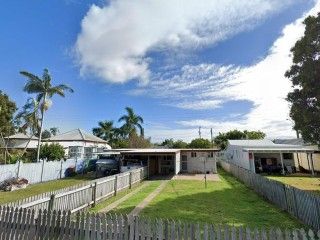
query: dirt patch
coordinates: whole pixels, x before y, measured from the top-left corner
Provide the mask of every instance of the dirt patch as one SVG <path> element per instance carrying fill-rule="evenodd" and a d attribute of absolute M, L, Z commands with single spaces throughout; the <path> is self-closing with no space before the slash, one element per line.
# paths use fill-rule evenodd
<path fill-rule="evenodd" d="M 178 180 L 197 180 L 201 181 L 204 180 L 205 174 L 181 174 L 174 176 L 173 179 Z M 206 176 L 208 181 L 220 181 L 218 174 L 207 174 Z"/>

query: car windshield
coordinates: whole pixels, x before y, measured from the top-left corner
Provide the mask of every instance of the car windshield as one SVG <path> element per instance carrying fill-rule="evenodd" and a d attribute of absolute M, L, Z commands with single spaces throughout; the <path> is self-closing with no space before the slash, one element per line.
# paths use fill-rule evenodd
<path fill-rule="evenodd" d="M 96 162 L 99 164 L 99 163 L 108 164 L 116 164 L 117 163 L 115 159 L 100 159 Z"/>

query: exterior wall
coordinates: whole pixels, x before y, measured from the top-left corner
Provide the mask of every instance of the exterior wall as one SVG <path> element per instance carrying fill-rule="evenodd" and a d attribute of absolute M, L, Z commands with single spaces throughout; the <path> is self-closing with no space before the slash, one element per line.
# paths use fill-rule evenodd
<path fill-rule="evenodd" d="M 187 156 L 187 172 L 190 173 L 202 173 L 206 172 L 215 173 L 217 172 L 216 161 L 215 154 L 213 157 L 209 157 L 210 152 L 206 151 L 199 151 L 196 150 L 192 151 L 182 151 L 181 154 L 180 159 L 182 159 L 182 156 Z M 206 160 L 206 167 L 204 170 L 204 160 Z M 195 157 L 192 156 L 192 152 L 196 153 Z M 180 161 L 180 165 L 181 167 L 181 163 Z"/>
<path fill-rule="evenodd" d="M 242 147 L 240 146 L 235 146 L 229 145 L 225 151 L 225 158 L 232 163 L 243 168 L 250 170 L 250 165 L 249 154 L 248 152 L 244 152 Z"/>
<path fill-rule="evenodd" d="M 175 160 L 174 158 L 175 164 L 175 174 L 178 174 L 181 170 L 181 153 L 179 152 L 175 154 Z"/>
<path fill-rule="evenodd" d="M 71 153 L 70 151 L 70 147 L 79 147 L 81 148 L 77 150 L 77 158 L 87 158 L 96 157 L 96 155 L 94 153 L 99 152 L 99 147 L 100 149 L 104 148 L 111 149 L 111 147 L 106 143 L 96 143 L 92 142 L 76 141 L 51 141 L 46 143 L 49 143 L 47 144 L 53 143 L 57 143 L 63 146 L 65 150 L 66 157 L 69 157 Z M 95 148 L 93 151 L 93 154 L 90 156 L 86 154 L 85 153 L 85 148 Z"/>

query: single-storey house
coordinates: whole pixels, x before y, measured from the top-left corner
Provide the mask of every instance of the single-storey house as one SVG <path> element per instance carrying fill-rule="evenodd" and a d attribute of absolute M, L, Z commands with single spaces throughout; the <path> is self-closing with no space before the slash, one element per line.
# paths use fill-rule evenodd
<path fill-rule="evenodd" d="M 216 156 L 220 149 L 113 149 L 112 151 L 116 151 L 120 152 L 122 160 L 122 166 L 128 168 L 138 166 L 147 166 L 149 170 L 149 175 L 166 175 L 182 173 L 205 173 L 203 172 L 215 173 L 217 172 L 216 165 Z"/>
<path fill-rule="evenodd" d="M 96 153 L 101 152 L 106 149 L 111 149 L 110 145 L 104 140 L 92 134 L 86 132 L 80 129 L 76 129 L 71 131 L 57 135 L 47 139 L 43 139 L 43 143 L 57 143 L 63 146 L 65 150 L 67 158 L 88 159 L 94 158 L 96 157 Z"/>
<path fill-rule="evenodd" d="M 224 158 L 228 161 L 234 164 L 242 167 L 256 173 L 267 172 L 290 173 L 297 171 L 297 167 L 293 157 L 293 153 L 302 153 L 310 155 L 310 169 L 313 175 L 314 173 L 314 158 L 313 160 L 314 149 L 307 146 L 294 145 L 290 144 L 276 144 L 270 140 L 265 139 L 261 140 L 229 140 L 226 150 L 224 152 Z"/>
<path fill-rule="evenodd" d="M 38 142 L 38 138 L 34 136 L 29 136 L 23 133 L 18 133 L 4 138 L 5 143 L 1 145 L 7 146 L 8 149 L 33 149 L 37 148 Z"/>

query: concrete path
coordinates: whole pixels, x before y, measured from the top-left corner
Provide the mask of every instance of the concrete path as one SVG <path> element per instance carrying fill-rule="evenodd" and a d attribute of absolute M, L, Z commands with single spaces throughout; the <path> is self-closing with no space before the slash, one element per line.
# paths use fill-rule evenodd
<path fill-rule="evenodd" d="M 104 212 L 104 213 L 108 212 L 112 210 L 125 201 L 138 192 L 142 189 L 146 187 L 152 182 L 149 181 L 145 181 L 141 186 L 129 193 L 124 196 L 116 201 L 112 203 L 105 208 L 99 211 L 100 212 Z"/>
<path fill-rule="evenodd" d="M 135 207 L 129 215 L 131 216 L 135 216 L 139 215 L 139 214 L 154 198 L 162 191 L 169 181 L 170 180 L 162 180 L 162 182 L 159 187 L 158 187 L 141 202 Z"/>

